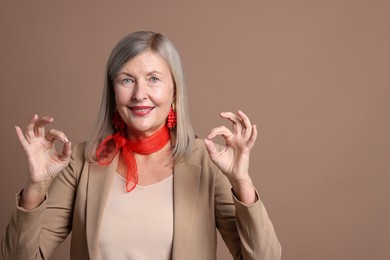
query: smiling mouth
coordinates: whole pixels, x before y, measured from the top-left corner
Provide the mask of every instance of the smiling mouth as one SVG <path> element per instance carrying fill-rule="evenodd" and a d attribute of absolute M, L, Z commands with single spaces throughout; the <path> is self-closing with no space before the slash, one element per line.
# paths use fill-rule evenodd
<path fill-rule="evenodd" d="M 137 116 L 143 116 L 147 114 L 153 110 L 154 108 L 155 107 L 145 106 L 132 106 L 134 107 L 129 107 L 129 108 L 133 113 L 134 114 Z"/>

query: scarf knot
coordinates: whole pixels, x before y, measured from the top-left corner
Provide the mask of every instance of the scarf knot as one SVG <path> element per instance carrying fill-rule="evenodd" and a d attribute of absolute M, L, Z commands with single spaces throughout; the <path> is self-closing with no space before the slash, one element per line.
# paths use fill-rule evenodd
<path fill-rule="evenodd" d="M 150 136 L 138 139 L 130 139 L 125 137 L 125 132 L 121 131 L 107 137 L 100 143 L 96 151 L 96 157 L 99 165 L 104 166 L 108 166 L 119 152 L 125 160 L 127 170 L 126 171 L 126 188 L 127 192 L 132 191 L 138 183 L 138 172 L 134 153 L 146 155 L 159 151 L 170 141 L 170 135 L 168 127 L 165 125 L 155 133 Z"/>

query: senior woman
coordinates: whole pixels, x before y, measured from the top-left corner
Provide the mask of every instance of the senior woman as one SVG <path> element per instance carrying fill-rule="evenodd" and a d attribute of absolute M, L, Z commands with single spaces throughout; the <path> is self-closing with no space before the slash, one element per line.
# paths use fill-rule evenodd
<path fill-rule="evenodd" d="M 273 228 L 248 172 L 250 152 L 256 141 L 257 129 L 242 111 L 220 113 L 221 117 L 231 121 L 233 131 L 223 126 L 213 128 L 205 140 L 196 138 L 189 120 L 182 63 L 173 43 L 166 37 L 158 33 L 141 31 L 130 34 L 124 38 L 115 46 L 107 63 L 105 86 L 96 128 L 88 141 L 72 147 L 64 132 L 52 129 L 46 132 L 45 128 L 54 120 L 50 117 L 39 117 L 35 114 L 28 124 L 25 133 L 17 126 L 16 133 L 27 156 L 29 168 L 29 178 L 24 188 L 16 197 L 16 203 L 2 243 L 2 256 L 6 259 L 48 259 L 58 245 L 72 232 L 70 259 L 194 259 L 199 260 L 216 259 L 216 229 L 220 232 L 234 259 L 280 259 L 281 249 Z M 227 145 L 220 147 L 211 142 L 215 136 L 223 136 Z M 63 142 L 62 154 L 56 152 L 54 142 Z"/>

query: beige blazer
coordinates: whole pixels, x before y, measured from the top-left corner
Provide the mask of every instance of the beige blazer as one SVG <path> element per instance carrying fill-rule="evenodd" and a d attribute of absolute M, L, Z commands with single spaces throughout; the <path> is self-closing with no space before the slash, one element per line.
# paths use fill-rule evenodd
<path fill-rule="evenodd" d="M 174 166 L 174 236 L 172 252 L 172 260 L 216 260 L 216 228 L 220 232 L 234 259 L 261 259 L 266 260 L 281 259 L 281 248 L 265 209 L 261 201 L 249 206 L 243 205 L 232 195 L 230 185 L 227 179 L 210 160 L 202 140 L 196 140 L 196 148 L 188 160 Z M 85 163 L 84 153 L 85 143 L 73 147 L 72 159 L 68 167 L 61 172 L 53 183 L 45 201 L 33 211 L 27 211 L 17 206 L 21 195 L 17 195 L 16 204 L 2 244 L 2 255 L 4 259 L 48 259 L 58 245 L 72 232 L 70 256 L 74 260 L 98 259 L 99 253 L 98 240 L 101 221 L 104 213 L 106 202 L 118 161 L 118 155 L 109 166 L 100 166 L 96 163 Z"/>

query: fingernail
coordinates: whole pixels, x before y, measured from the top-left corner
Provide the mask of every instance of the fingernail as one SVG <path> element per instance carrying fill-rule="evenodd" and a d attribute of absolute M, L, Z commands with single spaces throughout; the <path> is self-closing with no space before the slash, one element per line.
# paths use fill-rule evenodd
<path fill-rule="evenodd" d="M 67 138 L 64 138 L 64 142 L 67 143 L 69 142 Z"/>

